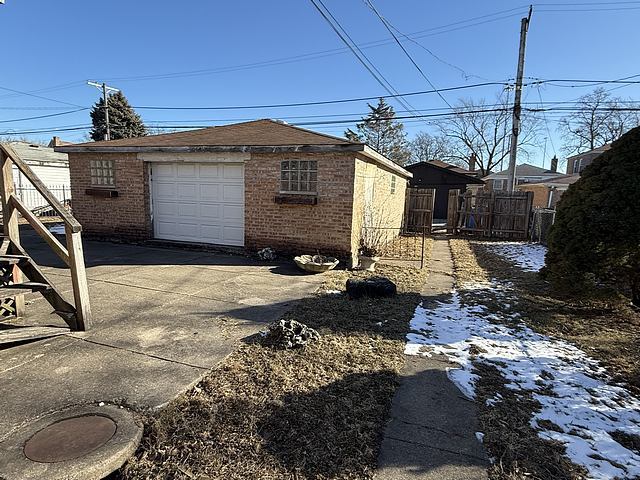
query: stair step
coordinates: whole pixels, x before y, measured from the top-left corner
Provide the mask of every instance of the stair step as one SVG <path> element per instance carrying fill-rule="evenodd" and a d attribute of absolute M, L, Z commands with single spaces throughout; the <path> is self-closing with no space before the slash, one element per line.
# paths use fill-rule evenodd
<path fill-rule="evenodd" d="M 29 260 L 31 259 L 27 256 L 21 255 L 0 255 L 0 265 L 14 265 L 22 263 Z"/>
<path fill-rule="evenodd" d="M 66 334 L 71 332 L 70 328 L 62 327 L 45 327 L 41 326 L 31 327 L 17 327 L 5 328 L 0 325 L 0 344 L 4 344 L 20 342 L 51 337 Z"/>
<path fill-rule="evenodd" d="M 4 285 L 0 286 L 0 298 L 6 298 L 25 293 L 25 291 L 38 292 L 42 292 L 51 289 L 50 285 L 44 283 L 34 282 L 23 282 L 18 284 Z"/>

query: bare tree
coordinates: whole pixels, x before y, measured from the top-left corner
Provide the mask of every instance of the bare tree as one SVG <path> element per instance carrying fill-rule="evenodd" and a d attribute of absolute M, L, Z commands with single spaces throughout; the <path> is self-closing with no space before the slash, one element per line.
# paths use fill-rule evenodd
<path fill-rule="evenodd" d="M 598 88 L 591 93 L 580 97 L 577 102 L 577 111 L 568 115 L 560 120 L 558 128 L 565 142 L 563 149 L 566 156 L 591 150 L 611 142 L 617 139 L 628 130 L 640 124 L 640 117 L 637 111 L 623 110 L 629 106 L 623 98 L 611 96 L 604 88 Z"/>
<path fill-rule="evenodd" d="M 450 141 L 445 135 L 435 135 L 425 132 L 418 132 L 409 145 L 411 155 L 408 163 L 415 163 L 423 161 L 440 160 L 447 161 L 452 155 Z"/>
<path fill-rule="evenodd" d="M 498 97 L 496 104 L 487 104 L 485 100 L 460 100 L 454 109 L 456 114 L 437 123 L 442 134 L 450 140 L 451 150 L 450 159 L 456 160 L 460 164 L 468 167 L 471 156 L 475 153 L 476 161 L 476 167 L 483 176 L 490 174 L 504 159 L 508 158 L 510 149 L 509 140 L 511 132 L 511 110 L 504 97 Z M 523 114 L 520 134 L 518 138 L 518 153 L 528 158 L 530 147 L 538 146 L 537 139 L 540 122 L 532 116 Z"/>

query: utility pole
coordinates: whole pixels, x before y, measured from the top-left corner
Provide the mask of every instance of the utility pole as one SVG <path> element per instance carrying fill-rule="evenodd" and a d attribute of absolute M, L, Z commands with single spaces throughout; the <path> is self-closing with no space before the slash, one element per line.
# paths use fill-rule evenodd
<path fill-rule="evenodd" d="M 527 35 L 532 13 L 532 6 L 530 6 L 528 16 L 521 19 L 521 24 L 519 54 L 515 90 L 512 126 L 512 133 L 510 145 L 508 175 L 508 183 L 507 187 L 509 192 L 513 192 L 516 185 L 516 166 L 518 138 L 521 120 L 521 100 L 525 58 L 526 40 Z"/>
<path fill-rule="evenodd" d="M 104 140 L 111 140 L 110 127 L 108 105 L 108 92 L 119 92 L 119 90 L 113 87 L 107 86 L 104 82 L 100 84 L 100 83 L 88 81 L 87 84 L 95 87 L 102 90 L 104 107 L 105 113 L 106 131 Z"/>

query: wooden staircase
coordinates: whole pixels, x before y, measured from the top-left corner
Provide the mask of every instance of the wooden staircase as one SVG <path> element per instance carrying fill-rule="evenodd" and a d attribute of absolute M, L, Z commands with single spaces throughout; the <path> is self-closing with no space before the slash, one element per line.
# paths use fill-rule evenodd
<path fill-rule="evenodd" d="M 4 232 L 0 245 L 0 344 L 19 342 L 58 335 L 74 331 L 87 331 L 90 325 L 91 314 L 81 237 L 81 226 L 9 145 L 0 143 L 0 199 Z M 18 225 L 19 215 L 39 234 L 70 269 L 75 303 L 69 303 L 53 284 L 21 245 Z M 66 246 L 59 242 L 39 219 L 20 200 L 15 194 L 12 173 L 14 165 L 23 173 L 62 220 L 65 227 Z M 24 316 L 25 303 L 24 294 L 30 292 L 36 292 L 42 295 L 53 308 L 54 312 L 66 322 L 68 328 L 48 326 L 21 326 L 14 321 Z"/>

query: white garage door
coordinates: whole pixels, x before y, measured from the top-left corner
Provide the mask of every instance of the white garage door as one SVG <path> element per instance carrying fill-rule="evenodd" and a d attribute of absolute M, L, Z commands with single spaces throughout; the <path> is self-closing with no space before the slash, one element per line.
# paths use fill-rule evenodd
<path fill-rule="evenodd" d="M 151 173 L 154 230 L 156 238 L 160 239 L 239 246 L 244 246 L 244 173 L 243 164 L 237 163 L 153 163 Z"/>

